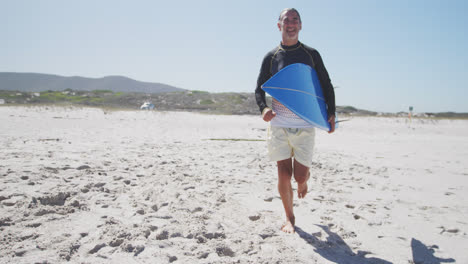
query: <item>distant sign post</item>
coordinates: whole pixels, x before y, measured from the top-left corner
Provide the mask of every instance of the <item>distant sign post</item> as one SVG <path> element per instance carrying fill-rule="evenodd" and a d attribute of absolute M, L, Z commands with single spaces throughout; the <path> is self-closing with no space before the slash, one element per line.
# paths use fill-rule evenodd
<path fill-rule="evenodd" d="M 411 119 L 413 110 L 413 106 L 409 106 L 409 111 L 408 116 L 411 124 Z"/>

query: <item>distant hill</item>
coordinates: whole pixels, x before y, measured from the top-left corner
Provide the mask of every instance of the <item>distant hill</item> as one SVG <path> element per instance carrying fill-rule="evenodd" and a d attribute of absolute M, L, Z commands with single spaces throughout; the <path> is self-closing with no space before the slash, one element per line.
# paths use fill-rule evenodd
<path fill-rule="evenodd" d="M 72 77 L 66 77 L 57 75 L 34 73 L 26 73 L 0 72 L 0 90 L 27 92 L 56 91 L 63 91 L 67 89 L 77 91 L 108 90 L 115 92 L 138 93 L 146 93 L 153 94 L 167 92 L 183 91 L 185 90 L 176 87 L 160 83 L 141 82 L 122 76 L 109 76 L 101 78 L 88 78 L 76 76 Z"/>

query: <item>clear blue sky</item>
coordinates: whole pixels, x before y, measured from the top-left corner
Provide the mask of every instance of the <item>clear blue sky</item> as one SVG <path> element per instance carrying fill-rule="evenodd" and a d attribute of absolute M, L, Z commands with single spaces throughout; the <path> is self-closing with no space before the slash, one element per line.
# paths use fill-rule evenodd
<path fill-rule="evenodd" d="M 299 39 L 321 53 L 334 85 L 339 87 L 335 90 L 337 105 L 349 105 L 370 110 L 391 112 L 406 111 L 411 104 L 416 112 L 440 112 L 445 111 L 468 112 L 468 0 L 385 0 L 277 1 L 228 0 L 198 1 L 154 1 L 86 0 L 74 1 L 52 0 L 27 0 L 0 1 L 0 71 L 47 73 L 68 76 L 101 77 L 109 75 L 122 75 L 141 81 L 166 83 L 180 88 L 213 92 L 253 92 L 263 56 L 281 41 L 276 24 L 279 13 L 284 7 L 295 7 L 300 11 L 303 24 Z"/>

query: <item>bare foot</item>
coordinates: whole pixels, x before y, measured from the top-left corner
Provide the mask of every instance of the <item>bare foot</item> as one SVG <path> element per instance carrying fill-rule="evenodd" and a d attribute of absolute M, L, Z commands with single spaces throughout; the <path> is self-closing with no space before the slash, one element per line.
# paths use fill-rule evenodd
<path fill-rule="evenodd" d="M 305 197 L 307 195 L 308 189 L 307 181 L 309 180 L 310 176 L 310 172 L 309 172 L 306 180 L 301 184 L 298 183 L 297 192 L 298 190 L 298 198 L 301 199 Z"/>
<path fill-rule="evenodd" d="M 295 231 L 294 225 L 290 222 L 289 221 L 281 227 L 281 231 L 282 231 L 286 233 L 294 233 Z"/>
<path fill-rule="evenodd" d="M 281 232 L 282 231 L 286 233 L 293 233 L 295 232 L 294 221 L 295 223 L 294 219 L 294 217 L 292 221 L 288 220 L 286 222 L 281 228 Z"/>

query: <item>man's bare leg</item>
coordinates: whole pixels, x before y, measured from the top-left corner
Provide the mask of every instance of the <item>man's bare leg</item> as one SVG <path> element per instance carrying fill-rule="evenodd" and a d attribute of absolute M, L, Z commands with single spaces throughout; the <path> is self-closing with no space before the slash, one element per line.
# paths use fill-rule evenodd
<path fill-rule="evenodd" d="M 278 190 L 280 194 L 285 211 L 286 215 L 286 223 L 282 226 L 281 231 L 288 233 L 294 233 L 295 231 L 294 224 L 295 226 L 295 219 L 293 211 L 293 192 L 291 184 L 291 180 L 293 172 L 292 158 L 280 161 L 277 162 L 278 168 Z"/>
<path fill-rule="evenodd" d="M 310 177 L 310 172 L 309 167 L 307 167 L 298 162 L 298 161 L 294 160 L 294 168 L 293 170 L 295 179 L 298 184 L 297 190 L 298 194 L 298 198 L 300 199 L 304 198 L 307 194 L 308 190 L 308 187 L 307 182 Z"/>

